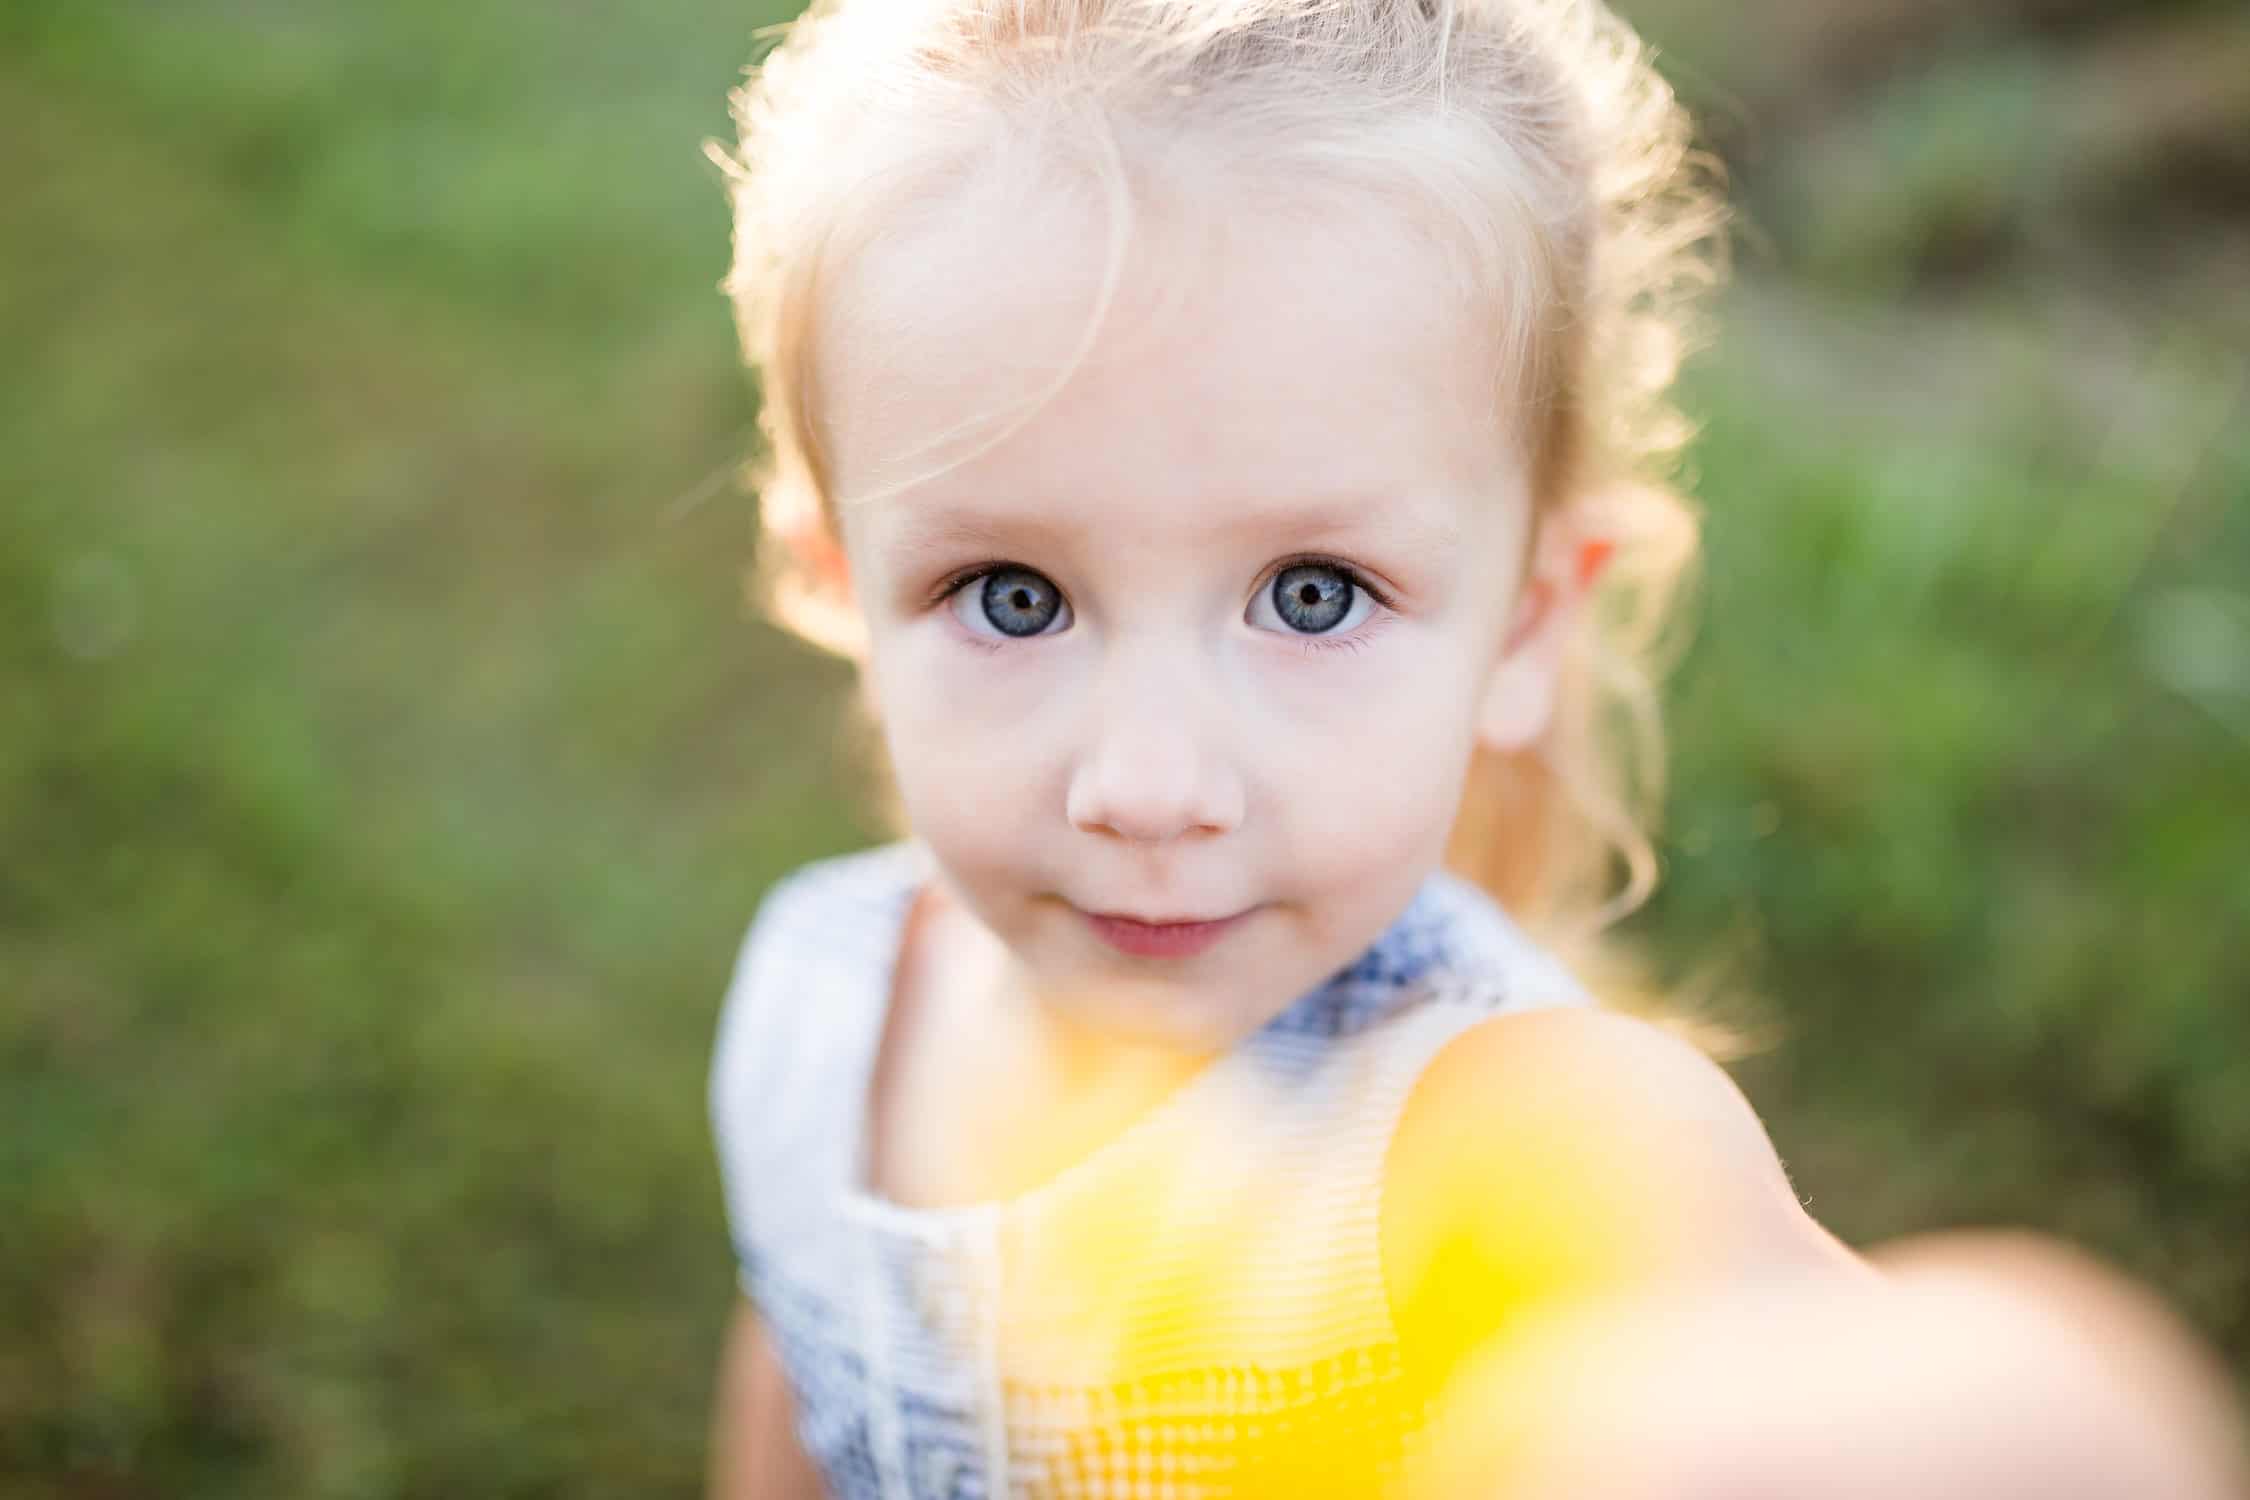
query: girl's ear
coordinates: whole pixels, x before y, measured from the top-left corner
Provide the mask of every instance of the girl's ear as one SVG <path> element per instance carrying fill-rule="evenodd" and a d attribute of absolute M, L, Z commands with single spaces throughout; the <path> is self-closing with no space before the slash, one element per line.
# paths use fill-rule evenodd
<path fill-rule="evenodd" d="M 1590 538 L 1558 517 L 1543 525 L 1505 642 L 1485 686 L 1477 724 L 1479 739 L 1491 751 L 1510 752 L 1529 748 L 1544 735 L 1553 719 L 1570 625 L 1610 559 L 1615 544 L 1605 538 Z"/>
<path fill-rule="evenodd" d="M 817 500 L 794 487 L 770 489 L 761 500 L 761 568 L 770 582 L 771 603 L 782 623 L 809 642 L 855 662 L 864 662 L 866 648 L 865 626 L 855 600 L 846 553 Z"/>

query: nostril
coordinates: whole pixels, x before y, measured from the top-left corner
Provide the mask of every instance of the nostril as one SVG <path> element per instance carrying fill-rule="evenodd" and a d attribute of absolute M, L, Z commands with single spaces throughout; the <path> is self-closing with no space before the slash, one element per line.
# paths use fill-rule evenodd
<path fill-rule="evenodd" d="M 1187 702 L 1178 675 L 1152 672 L 1111 697 L 1084 747 L 1084 758 L 1073 767 L 1066 794 L 1068 819 L 1077 829 L 1144 846 L 1227 831 L 1240 820 L 1244 793 L 1214 734 L 1217 728 L 1207 709 Z"/>
<path fill-rule="evenodd" d="M 1145 775 L 1104 774 L 1097 772 L 1081 779 L 1072 796 L 1071 821 L 1085 830 L 1102 833 L 1131 842 L 1157 842 L 1184 833 L 1194 822 L 1187 800 L 1175 790 L 1154 782 Z"/>
<path fill-rule="evenodd" d="M 1106 778 L 1089 774 L 1072 785 L 1066 810 L 1069 823 L 1081 830 L 1113 837 L 1129 843 L 1158 843 L 1186 837 L 1207 837 L 1228 832 L 1241 821 L 1241 796 L 1220 778 L 1205 774 L 1186 784 L 1162 785 L 1143 778 Z"/>

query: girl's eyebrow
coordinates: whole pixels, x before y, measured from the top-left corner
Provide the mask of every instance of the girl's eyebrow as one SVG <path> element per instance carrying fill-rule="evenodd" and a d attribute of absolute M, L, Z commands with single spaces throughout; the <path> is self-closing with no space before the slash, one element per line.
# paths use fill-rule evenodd
<path fill-rule="evenodd" d="M 1350 493 L 1276 502 L 1269 506 L 1250 508 L 1236 523 L 1224 529 L 1260 532 L 1299 540 L 1368 541 L 1415 551 L 1450 551 L 1464 542 L 1459 506 L 1441 495 L 1407 493 L 1373 494 L 1357 491 Z"/>
<path fill-rule="evenodd" d="M 1212 544 L 1266 549 L 1277 554 L 1291 550 L 1369 553 L 1402 560 L 1452 557 L 1467 543 L 1462 503 L 1442 493 L 1352 491 L 1262 500 L 1247 500 L 1224 506 L 1210 524 L 1207 537 Z"/>
<path fill-rule="evenodd" d="M 1351 493 L 1264 502 L 1221 503 L 1209 525 L 1197 527 L 1208 541 L 1239 544 L 1269 537 L 1276 547 L 1356 542 L 1424 553 L 1446 553 L 1461 546 L 1464 540 L 1458 505 L 1438 495 Z M 1029 511 L 997 513 L 915 503 L 887 532 L 882 546 L 902 559 L 953 558 L 972 551 L 998 555 L 1024 548 L 1052 549 L 1067 546 L 1085 530 L 1082 526 Z M 1130 506 L 1120 505 L 1116 517 L 1129 523 L 1135 520 Z"/>
<path fill-rule="evenodd" d="M 1051 547 L 1067 540 L 1074 528 L 1037 515 L 995 516 L 962 510 L 909 506 L 910 514 L 896 524 L 882 542 L 885 549 L 909 561 L 925 558 L 951 560 L 964 553 L 1001 553 L 1027 547 Z"/>

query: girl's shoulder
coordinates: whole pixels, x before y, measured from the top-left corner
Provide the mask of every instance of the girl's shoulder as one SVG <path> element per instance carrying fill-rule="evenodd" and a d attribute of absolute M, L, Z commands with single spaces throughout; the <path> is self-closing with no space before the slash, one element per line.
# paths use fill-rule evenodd
<path fill-rule="evenodd" d="M 927 876 L 927 853 L 914 843 L 904 841 L 812 861 L 777 879 L 758 901 L 739 949 L 729 985 L 729 1010 L 738 1002 L 755 1003 L 755 991 L 769 987 L 774 976 L 814 970 L 832 982 L 841 972 L 888 968 L 897 960 L 896 943 L 908 909 Z"/>
<path fill-rule="evenodd" d="M 798 868 L 771 884 L 756 906 L 733 965 L 721 1019 L 721 1050 L 745 1027 L 787 1026 L 792 1016 L 811 1010 L 833 1023 L 856 1018 L 856 1006 L 804 1005 L 806 998 L 886 993 L 908 913 L 927 876 L 926 853 L 914 843 L 900 842 L 818 860 Z M 759 1050 L 773 1051 L 788 1039 L 767 1035 Z"/>
<path fill-rule="evenodd" d="M 927 852 L 912 841 L 901 841 L 814 860 L 787 873 L 770 885 L 755 907 L 743 945 L 742 960 L 774 947 L 822 946 L 823 939 L 860 940 L 894 920 L 898 910 L 909 901 L 927 875 Z"/>
<path fill-rule="evenodd" d="M 1589 1006 L 1499 1015 L 1458 1031 L 1432 1055 L 1405 1102 L 1387 1152 L 1382 1232 L 1386 1281 L 1406 1332 L 1449 1345 L 1473 1340 L 1532 1309 L 1688 1277 L 1723 1276 L 1754 1266 L 1793 1268 L 1821 1263 L 1835 1249 L 1803 1212 L 1762 1123 L 1726 1072 L 1692 1045 L 1649 1023 Z"/>

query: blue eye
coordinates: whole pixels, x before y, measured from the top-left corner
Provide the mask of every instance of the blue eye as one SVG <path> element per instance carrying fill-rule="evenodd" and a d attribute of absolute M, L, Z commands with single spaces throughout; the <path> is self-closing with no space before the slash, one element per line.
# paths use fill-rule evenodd
<path fill-rule="evenodd" d="M 1324 634 L 1336 628 L 1351 611 L 1357 590 L 1350 575 L 1338 567 L 1320 564 L 1302 564 L 1283 569 L 1274 579 L 1270 592 L 1275 612 L 1289 629 L 1305 635 Z"/>
<path fill-rule="evenodd" d="M 963 585 L 955 594 L 953 602 L 955 616 L 974 633 L 1024 639 L 1047 632 L 1059 621 L 1068 625 L 1068 610 L 1057 587 L 1046 576 L 1027 568 L 1009 566 L 997 568 Z"/>

